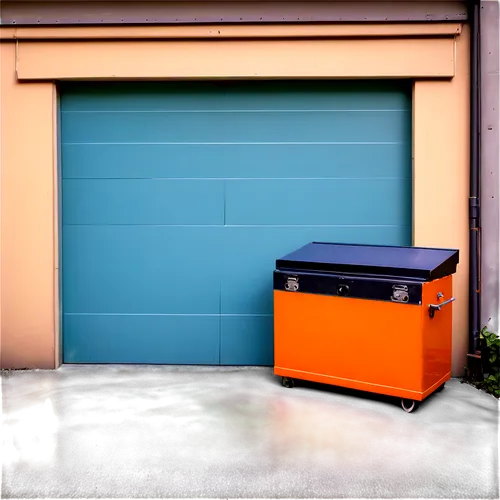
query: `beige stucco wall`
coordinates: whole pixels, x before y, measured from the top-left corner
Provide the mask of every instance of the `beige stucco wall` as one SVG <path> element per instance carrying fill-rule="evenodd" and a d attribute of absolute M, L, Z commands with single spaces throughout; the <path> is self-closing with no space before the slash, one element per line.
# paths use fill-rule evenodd
<path fill-rule="evenodd" d="M 53 298 L 54 254 L 54 229 L 53 218 L 54 188 L 53 123 L 55 118 L 53 110 L 54 86 L 50 82 L 31 85 L 20 85 L 17 81 L 13 70 L 15 62 L 15 44 L 1 44 L 1 51 L 1 185 L 1 257 L 2 321 L 1 355 L 2 367 L 54 367 L 55 350 L 54 335 L 55 328 Z"/>
<path fill-rule="evenodd" d="M 457 375 L 462 373 L 466 364 L 466 354 L 468 347 L 468 216 L 469 182 L 469 63 L 468 30 L 464 30 L 463 35 L 457 38 L 454 78 L 445 83 L 440 81 L 419 81 L 415 83 L 413 102 L 414 216 L 413 221 L 414 244 L 418 246 L 433 246 L 460 249 L 460 262 L 454 280 L 454 294 L 456 298 L 453 317 L 453 373 Z"/>
<path fill-rule="evenodd" d="M 100 28 L 77 28 L 5 29 L 1 31 L 1 188 L 1 367 L 56 367 L 60 364 L 58 319 L 57 148 L 56 80 L 207 78 L 406 78 L 414 80 L 414 244 L 453 247 L 461 250 L 460 264 L 453 289 L 457 299 L 454 309 L 453 372 L 458 375 L 463 369 L 467 343 L 468 147 L 468 28 L 460 25 L 409 25 L 344 25 L 296 27 L 291 26 L 239 27 L 111 28 L 104 33 L 96 34 Z M 211 41 L 214 36 L 224 40 Z"/>

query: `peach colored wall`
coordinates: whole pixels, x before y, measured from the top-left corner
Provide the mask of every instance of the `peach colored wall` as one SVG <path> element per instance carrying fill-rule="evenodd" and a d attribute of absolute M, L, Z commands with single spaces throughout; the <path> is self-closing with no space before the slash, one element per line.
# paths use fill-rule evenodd
<path fill-rule="evenodd" d="M 18 30 L 20 38 L 14 44 L 7 30 L 3 30 L 1 77 L 2 90 L 1 139 L 1 183 L 2 366 L 15 367 L 33 366 L 54 367 L 60 363 L 58 322 L 57 219 L 55 79 L 99 79 L 190 78 L 321 77 L 418 78 L 414 86 L 414 243 L 421 245 L 460 247 L 461 263 L 455 284 L 457 302 L 454 311 L 454 374 L 460 373 L 464 365 L 467 339 L 467 284 L 468 114 L 468 30 L 446 27 L 436 38 L 425 32 L 429 25 L 422 25 L 422 36 L 395 36 L 395 25 L 387 25 L 387 34 L 377 25 L 379 39 L 361 39 L 363 30 L 374 30 L 373 26 L 350 26 L 357 39 L 334 37 L 312 40 L 310 33 L 297 34 L 295 41 L 273 40 L 272 26 L 265 40 L 213 41 L 171 41 L 167 30 L 163 41 L 57 41 L 57 28 L 38 32 L 54 38 L 52 42 L 22 40 L 22 32 L 29 39 L 33 32 Z M 80 39 L 98 29 L 66 28 L 66 37 Z M 120 28 L 112 28 L 109 35 L 119 39 Z M 397 27 L 403 32 L 409 28 L 418 30 L 415 24 Z M 243 27 L 241 38 L 249 37 L 250 27 Z M 129 28 L 123 28 L 123 37 L 132 36 Z M 140 28 L 144 37 L 147 28 Z"/>
<path fill-rule="evenodd" d="M 54 367 L 55 344 L 54 339 L 55 324 L 54 317 L 54 222 L 53 211 L 54 190 L 53 180 L 54 158 L 53 152 L 54 88 L 52 82 L 23 85 L 17 82 L 15 72 L 15 44 L 1 44 L 1 175 L 1 288 L 2 292 L 1 355 L 2 367 L 32 367 L 49 368 Z"/>
<path fill-rule="evenodd" d="M 460 262 L 454 280 L 454 294 L 456 298 L 453 313 L 454 330 L 453 341 L 453 360 L 454 374 L 461 372 L 466 364 L 465 354 L 468 347 L 468 210 L 469 188 L 469 64 L 468 27 L 464 26 L 463 35 L 457 38 L 456 47 L 456 76 L 445 84 L 435 81 L 417 81 L 414 86 L 413 121 L 414 126 L 413 147 L 414 164 L 413 179 L 415 197 L 413 226 L 414 236 L 414 244 L 418 246 L 437 246 L 460 249 Z"/>

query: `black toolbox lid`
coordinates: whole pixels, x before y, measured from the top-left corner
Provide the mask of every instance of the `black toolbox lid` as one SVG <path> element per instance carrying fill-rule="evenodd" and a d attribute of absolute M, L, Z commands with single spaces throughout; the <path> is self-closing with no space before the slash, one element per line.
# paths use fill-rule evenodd
<path fill-rule="evenodd" d="M 455 273 L 459 258 L 459 250 L 430 248 L 364 245 L 312 242 L 276 261 L 276 270 L 328 272 L 355 275 L 366 275 L 416 279 L 423 281 L 431 281 Z"/>

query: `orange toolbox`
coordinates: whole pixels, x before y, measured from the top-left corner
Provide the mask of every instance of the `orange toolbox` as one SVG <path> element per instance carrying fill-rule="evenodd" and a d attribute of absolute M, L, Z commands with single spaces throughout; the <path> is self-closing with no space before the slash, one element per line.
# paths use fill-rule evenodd
<path fill-rule="evenodd" d="M 401 407 L 408 412 L 414 411 L 425 398 L 435 391 L 440 391 L 451 375 L 452 323 L 452 278 L 458 263 L 458 250 L 410 247 L 353 245 L 313 242 L 276 261 L 274 276 L 274 319 L 275 375 L 281 376 L 284 387 L 293 387 L 295 380 L 306 380 L 388 395 L 401 398 Z"/>

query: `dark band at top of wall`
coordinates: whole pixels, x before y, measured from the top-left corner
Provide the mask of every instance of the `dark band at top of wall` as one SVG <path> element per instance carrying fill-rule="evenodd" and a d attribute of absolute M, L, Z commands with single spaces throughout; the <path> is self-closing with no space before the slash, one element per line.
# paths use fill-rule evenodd
<path fill-rule="evenodd" d="M 209 1 L 110 1 L 87 1 L 83 0 L 63 1 L 45 1 L 3 0 L 0 5 L 0 24 L 5 26 L 113 25 L 178 24 L 268 23 L 372 22 L 454 22 L 467 20 L 467 11 L 465 2 L 440 0 L 428 1 L 360 1 L 356 0 L 338 1 Z"/>

